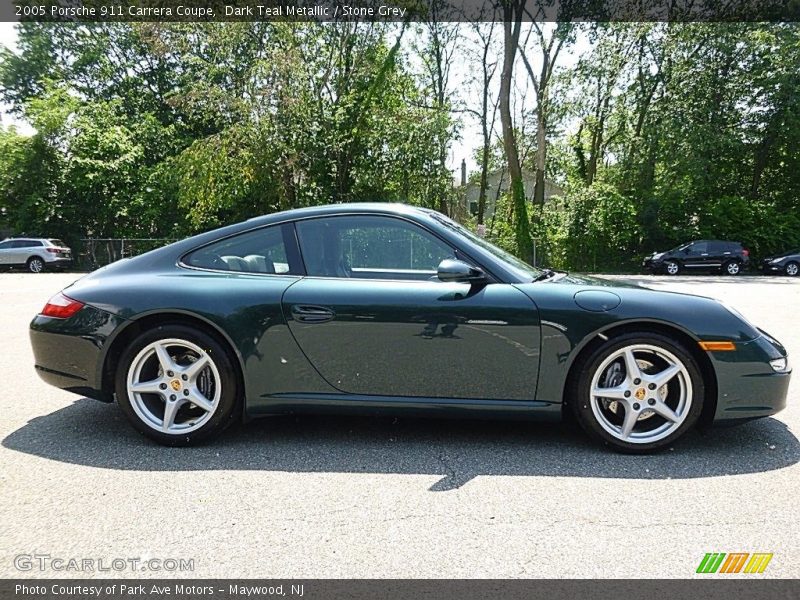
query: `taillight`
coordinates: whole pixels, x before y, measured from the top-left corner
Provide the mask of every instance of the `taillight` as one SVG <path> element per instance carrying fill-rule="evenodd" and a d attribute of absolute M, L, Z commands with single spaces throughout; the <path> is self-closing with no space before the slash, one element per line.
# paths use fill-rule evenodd
<path fill-rule="evenodd" d="M 44 307 L 40 314 L 43 316 L 66 319 L 72 316 L 80 310 L 85 304 L 68 297 L 60 292 L 51 298 Z"/>
<path fill-rule="evenodd" d="M 51 253 L 56 254 L 60 252 L 60 249 L 52 247 L 50 247 L 46 248 L 46 250 Z"/>
<path fill-rule="evenodd" d="M 743 255 L 748 258 L 750 253 L 748 249 L 743 249 Z"/>

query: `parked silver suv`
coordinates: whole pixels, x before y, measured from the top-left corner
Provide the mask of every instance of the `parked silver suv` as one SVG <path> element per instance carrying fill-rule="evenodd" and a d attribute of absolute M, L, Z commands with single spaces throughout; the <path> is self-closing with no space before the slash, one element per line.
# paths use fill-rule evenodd
<path fill-rule="evenodd" d="M 34 273 L 39 273 L 46 269 L 59 268 L 64 268 L 72 265 L 72 254 L 71 249 L 58 239 L 32 238 L 8 238 L 0 242 L 0 268 L 21 266 Z"/>

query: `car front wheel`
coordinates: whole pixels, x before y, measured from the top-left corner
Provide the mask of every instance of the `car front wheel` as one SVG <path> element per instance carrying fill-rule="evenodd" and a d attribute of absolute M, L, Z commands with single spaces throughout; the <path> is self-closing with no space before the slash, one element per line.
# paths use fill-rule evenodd
<path fill-rule="evenodd" d="M 206 440 L 217 435 L 234 421 L 237 402 L 237 380 L 232 360 L 226 350 L 212 337 L 201 331 L 181 325 L 166 325 L 144 332 L 123 352 L 116 374 L 115 389 L 118 403 L 134 427 L 144 435 L 164 445 L 185 446 Z"/>
<path fill-rule="evenodd" d="M 676 262 L 672 261 L 668 261 L 664 263 L 664 269 L 667 275 L 678 275 L 680 271 L 680 265 Z"/>
<path fill-rule="evenodd" d="M 668 337 L 653 333 L 632 333 L 613 338 L 594 349 L 582 364 L 577 384 L 571 392 L 571 403 L 578 422 L 593 437 L 619 451 L 629 453 L 645 453 L 655 451 L 671 444 L 695 424 L 701 414 L 704 391 L 703 381 L 695 359 L 680 343 Z"/>
<path fill-rule="evenodd" d="M 798 275 L 800 268 L 796 262 L 789 262 L 785 267 L 784 271 L 787 276 L 791 276 L 793 277 Z"/>

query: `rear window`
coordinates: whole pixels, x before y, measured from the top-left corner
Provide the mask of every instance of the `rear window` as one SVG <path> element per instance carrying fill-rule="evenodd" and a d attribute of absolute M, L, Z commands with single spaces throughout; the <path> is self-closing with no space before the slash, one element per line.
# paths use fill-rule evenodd
<path fill-rule="evenodd" d="M 62 240 L 56 239 L 52 239 L 48 240 L 52 245 L 60 247 L 66 247 L 66 245 Z"/>
<path fill-rule="evenodd" d="M 197 268 L 250 273 L 275 274 L 291 274 L 283 230 L 282 226 L 276 225 L 236 235 L 200 248 L 185 256 L 183 260 L 184 264 Z"/>

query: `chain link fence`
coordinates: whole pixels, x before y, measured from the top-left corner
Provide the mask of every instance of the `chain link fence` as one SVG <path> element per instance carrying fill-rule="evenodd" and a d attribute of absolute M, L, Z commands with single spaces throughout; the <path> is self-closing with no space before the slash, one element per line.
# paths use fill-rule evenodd
<path fill-rule="evenodd" d="M 90 270 L 96 269 L 121 259 L 135 256 L 176 241 L 176 239 L 150 238 L 86 238 L 80 240 L 81 247 L 77 251 L 73 247 L 73 254 L 76 268 Z"/>

